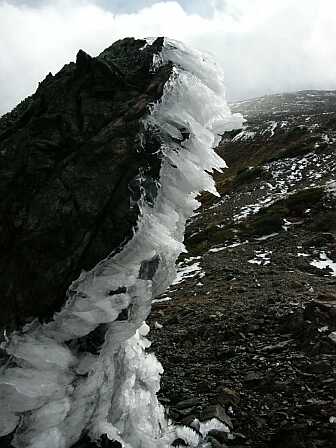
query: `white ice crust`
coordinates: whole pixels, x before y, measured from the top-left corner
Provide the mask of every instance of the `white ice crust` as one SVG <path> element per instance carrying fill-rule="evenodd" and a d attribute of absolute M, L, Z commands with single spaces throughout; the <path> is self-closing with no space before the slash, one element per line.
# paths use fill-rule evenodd
<path fill-rule="evenodd" d="M 105 433 L 110 439 L 120 441 L 125 448 L 156 447 L 169 447 L 179 431 L 166 420 L 163 408 L 156 398 L 163 369 L 153 354 L 145 352 L 150 344 L 146 337 L 149 327 L 144 323 L 150 310 L 152 299 L 163 293 L 175 278 L 175 260 L 184 247 L 182 242 L 186 220 L 199 205 L 195 198 L 199 192 L 205 190 L 217 194 L 213 179 L 208 173 L 223 168 L 225 164 L 212 149 L 220 142 L 219 133 L 243 126 L 241 115 L 232 115 L 226 103 L 222 74 L 216 64 L 198 52 L 186 48 L 183 44 L 166 39 L 163 49 L 153 62 L 153 70 L 170 61 L 174 64 L 173 74 L 166 84 L 162 99 L 154 105 L 143 126 L 159 133 L 162 143 L 162 166 L 160 174 L 160 187 L 154 205 L 147 204 L 143 198 L 140 202 L 141 210 L 136 232 L 120 253 L 106 258 L 89 272 L 85 272 L 69 287 L 67 304 L 48 324 L 32 323 L 22 331 L 10 335 L 3 347 L 11 356 L 10 362 L 0 370 L 0 437 L 16 430 L 12 444 L 17 448 L 69 448 L 86 432 L 95 440 Z M 99 324 L 106 324 L 108 328 L 104 343 L 98 355 L 77 351 L 76 339 L 91 333 Z M 152 280 L 139 279 L 140 264 L 154 257 L 159 260 L 159 266 Z M 127 309 L 128 320 L 116 320 L 121 311 Z M 183 140 L 181 129 L 187 129 L 190 137 Z M 195 437 L 192 446 L 201 446 L 200 438 Z M 124 292 L 109 294 L 122 288 Z"/>

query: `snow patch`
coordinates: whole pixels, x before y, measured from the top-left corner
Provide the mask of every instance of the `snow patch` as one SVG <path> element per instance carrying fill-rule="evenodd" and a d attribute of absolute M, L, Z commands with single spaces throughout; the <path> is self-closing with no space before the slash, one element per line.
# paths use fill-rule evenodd
<path fill-rule="evenodd" d="M 266 235 L 265 235 L 254 239 L 257 241 L 264 241 L 274 237 L 280 234 L 278 233 L 273 233 Z"/>
<path fill-rule="evenodd" d="M 173 286 L 177 285 L 181 283 L 186 279 L 195 277 L 197 275 L 202 274 L 202 269 L 200 265 L 200 262 L 197 262 L 191 265 L 187 265 L 183 266 L 184 265 L 180 264 L 178 266 L 176 277 L 174 281 L 172 282 L 171 286 Z"/>
<path fill-rule="evenodd" d="M 240 246 L 248 243 L 248 241 L 241 242 L 237 241 L 239 242 L 236 242 L 229 244 L 223 246 L 217 247 L 211 249 L 210 248 L 208 252 L 213 253 L 219 252 L 229 248 L 233 248 L 238 247 Z"/>
<path fill-rule="evenodd" d="M 270 262 L 272 251 L 256 251 L 255 254 L 255 258 L 253 259 L 248 260 L 248 263 L 253 264 L 258 264 L 256 265 L 264 266 L 270 264 Z"/>
<path fill-rule="evenodd" d="M 319 269 L 323 270 L 327 268 L 328 270 L 328 268 L 332 271 L 331 275 L 336 277 L 336 262 L 335 262 L 328 257 L 324 251 L 322 251 L 319 256 L 321 258 L 318 260 L 314 260 L 309 263 L 313 266 L 314 266 Z"/>
<path fill-rule="evenodd" d="M 162 303 L 167 302 L 172 300 L 172 298 L 170 297 L 163 297 L 165 298 L 157 299 L 152 300 L 152 303 Z"/>
<path fill-rule="evenodd" d="M 255 137 L 256 133 L 256 132 L 244 130 L 243 129 L 240 133 L 235 136 L 232 140 L 232 142 L 243 141 L 251 140 Z"/>

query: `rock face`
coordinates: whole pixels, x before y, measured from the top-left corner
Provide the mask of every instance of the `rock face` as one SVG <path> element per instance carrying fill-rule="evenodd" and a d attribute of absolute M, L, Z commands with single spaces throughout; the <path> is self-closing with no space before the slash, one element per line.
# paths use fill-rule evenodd
<path fill-rule="evenodd" d="M 162 49 L 163 39 L 159 38 L 150 46 L 145 41 L 128 38 L 117 42 L 94 58 L 82 51 L 78 53 L 76 63 L 70 63 L 54 76 L 50 74 L 40 84 L 35 94 L 25 100 L 15 109 L 0 119 L 0 268 L 1 272 L 0 287 L 1 306 L 0 327 L 15 328 L 35 317 L 46 320 L 64 304 L 67 289 L 83 270 L 89 270 L 114 250 L 118 250 L 132 235 L 139 212 L 137 203 L 141 190 L 145 189 L 148 202 L 155 197 L 157 179 L 161 163 L 155 136 L 141 132 L 143 117 L 147 115 L 151 104 L 161 97 L 164 85 L 171 73 L 171 66 L 167 63 L 154 73 L 150 69 L 154 56 Z"/>

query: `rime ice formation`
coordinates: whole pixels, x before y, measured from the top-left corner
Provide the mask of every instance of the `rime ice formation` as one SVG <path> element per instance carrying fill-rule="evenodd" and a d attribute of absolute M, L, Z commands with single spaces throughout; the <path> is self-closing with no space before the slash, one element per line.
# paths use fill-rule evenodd
<path fill-rule="evenodd" d="M 153 60 L 152 70 L 156 71 L 164 64 L 171 62 L 174 68 L 165 86 L 162 98 L 152 105 L 150 113 L 143 121 L 145 130 L 156 135 L 161 143 L 161 168 L 154 202 L 148 202 L 144 193 L 139 201 L 140 213 L 135 233 L 119 253 L 109 256 L 100 262 L 90 272 L 84 272 L 69 286 L 67 302 L 49 323 L 32 322 L 21 331 L 7 336 L 3 348 L 11 358 L 1 371 L 0 382 L 1 407 L 0 412 L 0 436 L 14 432 L 12 445 L 17 448 L 69 448 L 87 432 L 93 440 L 105 433 L 109 439 L 121 442 L 124 448 L 151 447 L 168 447 L 175 438 L 177 430 L 165 420 L 163 408 L 156 399 L 162 367 L 153 354 L 145 353 L 150 344 L 146 338 L 148 327 L 144 322 L 150 310 L 152 299 L 163 292 L 175 278 L 175 261 L 180 252 L 184 250 L 183 237 L 186 220 L 198 206 L 196 197 L 200 191 L 207 190 L 216 195 L 215 183 L 208 172 L 223 169 L 224 163 L 213 150 L 220 140 L 219 133 L 242 125 L 240 115 L 232 115 L 226 103 L 222 73 L 211 60 L 175 41 L 165 40 L 161 51 Z M 98 354 L 78 351 L 79 339 L 102 327 L 106 330 L 104 342 Z M 193 446 L 201 446 L 200 437 L 193 437 Z"/>

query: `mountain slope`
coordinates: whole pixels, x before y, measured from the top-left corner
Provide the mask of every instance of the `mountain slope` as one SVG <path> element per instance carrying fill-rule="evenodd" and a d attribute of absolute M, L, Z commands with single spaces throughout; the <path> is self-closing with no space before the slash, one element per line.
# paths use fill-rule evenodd
<path fill-rule="evenodd" d="M 336 442 L 336 379 L 335 375 L 336 363 L 336 278 L 336 92 L 307 91 L 290 94 L 269 96 L 232 105 L 233 111 L 242 113 L 247 120 L 242 130 L 225 133 L 218 150 L 229 166 L 225 173 L 215 175 L 220 198 L 203 195 L 201 207 L 189 222 L 185 240 L 189 253 L 180 259 L 178 279 L 155 306 L 151 316 L 153 346 L 165 369 L 161 395 L 174 420 L 189 422 L 194 417 L 200 417 L 210 403 L 221 403 L 232 420 L 236 436 L 225 441 L 227 445 L 258 447 L 334 447 Z"/>
<path fill-rule="evenodd" d="M 0 120 L 1 191 L 0 210 L 1 279 L 0 354 L 0 447 L 31 448 L 65 448 L 98 445 L 129 448 L 155 448 L 173 446 L 183 430 L 166 419 L 163 406 L 157 400 L 162 367 L 153 354 L 147 352 L 149 327 L 145 323 L 153 300 L 165 291 L 176 276 L 175 262 L 182 250 L 186 222 L 200 203 L 195 199 L 203 190 L 216 194 L 215 184 L 210 173 L 223 167 L 225 162 L 213 151 L 220 141 L 220 133 L 242 125 L 241 114 L 232 114 L 226 102 L 222 73 L 214 61 L 178 42 L 161 37 L 144 40 L 128 38 L 118 41 L 94 58 L 79 50 L 76 62 L 68 64 L 54 76 L 50 75 L 40 84 L 36 93 Z M 192 447 L 205 447 L 207 434 L 210 428 L 229 429 L 217 420 L 205 424 L 199 434 L 192 434 Z"/>

